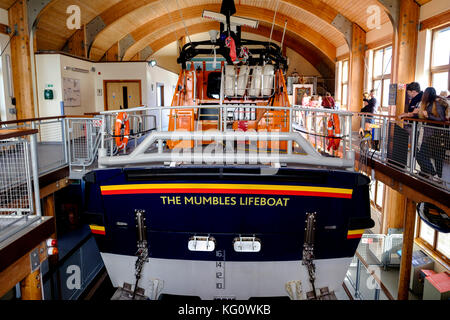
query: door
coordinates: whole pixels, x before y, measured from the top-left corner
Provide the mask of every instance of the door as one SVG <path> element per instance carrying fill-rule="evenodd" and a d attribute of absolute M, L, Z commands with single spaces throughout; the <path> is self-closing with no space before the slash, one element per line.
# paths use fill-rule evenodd
<path fill-rule="evenodd" d="M 124 81 L 116 80 L 104 80 L 105 96 L 105 110 L 116 110 L 133 108 L 142 106 L 141 85 L 141 80 L 128 80 Z"/>

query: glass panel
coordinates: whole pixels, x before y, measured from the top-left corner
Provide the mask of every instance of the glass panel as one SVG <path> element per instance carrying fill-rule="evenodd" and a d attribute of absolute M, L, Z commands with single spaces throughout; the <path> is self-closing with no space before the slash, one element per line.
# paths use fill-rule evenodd
<path fill-rule="evenodd" d="M 433 73 L 432 80 L 432 85 L 436 90 L 437 94 L 439 95 L 441 91 L 448 91 L 448 72 L 444 72 L 440 73 Z"/>
<path fill-rule="evenodd" d="M 390 79 L 385 79 L 383 82 L 383 97 L 382 106 L 384 107 L 388 107 L 389 105 L 389 91 Z"/>
<path fill-rule="evenodd" d="M 439 252 L 443 253 L 447 258 L 450 258 L 450 233 L 440 233 L 439 231 L 438 236 L 437 246 L 436 248 Z"/>
<path fill-rule="evenodd" d="M 383 69 L 383 50 L 377 50 L 379 51 L 375 51 L 374 58 L 374 69 L 373 73 L 374 77 L 377 77 L 382 75 Z"/>
<path fill-rule="evenodd" d="M 434 246 L 434 234 L 435 230 L 422 221 L 421 220 L 420 237 L 431 245 Z"/>
<path fill-rule="evenodd" d="M 377 195 L 376 204 L 380 207 L 382 207 L 383 203 L 384 187 L 383 183 L 382 183 L 378 181 L 377 184 Z"/>
<path fill-rule="evenodd" d="M 384 52 L 383 65 L 383 74 L 391 74 L 391 65 L 392 51 L 392 47 L 387 47 L 389 48 L 385 48 Z"/>
<path fill-rule="evenodd" d="M 348 80 L 348 61 L 344 61 L 343 63 L 342 76 L 342 82 L 347 82 Z"/>
<path fill-rule="evenodd" d="M 449 60 L 450 54 L 450 27 L 438 31 L 434 34 L 433 45 L 433 50 L 432 65 L 433 67 L 438 66 L 450 64 Z"/>
<path fill-rule="evenodd" d="M 344 86 L 343 84 L 342 91 L 342 105 L 347 106 L 348 90 L 348 86 L 346 83 Z"/>
<path fill-rule="evenodd" d="M 382 81 L 380 80 L 375 80 L 373 83 L 373 89 L 375 89 L 375 97 L 377 101 L 377 105 L 379 106 L 381 101 L 382 85 Z"/>

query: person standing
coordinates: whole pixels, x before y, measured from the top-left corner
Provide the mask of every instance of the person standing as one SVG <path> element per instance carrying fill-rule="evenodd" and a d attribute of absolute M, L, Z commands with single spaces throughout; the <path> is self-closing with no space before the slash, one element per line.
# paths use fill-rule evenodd
<path fill-rule="evenodd" d="M 417 161 L 421 167 L 421 172 L 433 176 L 438 175 L 438 177 L 442 177 L 443 160 L 444 160 L 446 150 L 450 149 L 450 138 L 447 131 L 440 129 L 440 125 L 431 123 L 424 127 L 422 144 L 417 154 Z M 449 107 L 449 102 L 445 99 L 437 96 L 436 91 L 433 87 L 428 87 L 424 92 L 419 108 L 416 108 L 413 113 L 408 114 L 409 117 L 442 122 L 446 121 L 446 111 Z M 434 160 L 435 166 L 434 168 L 431 162 L 432 157 Z"/>
<path fill-rule="evenodd" d="M 330 92 L 326 92 L 326 94 L 324 98 L 323 99 L 322 103 L 322 107 L 330 109 L 334 109 L 335 107 L 335 101 L 331 95 Z"/>
<path fill-rule="evenodd" d="M 375 90 L 373 88 L 370 92 L 369 98 L 365 98 L 363 99 L 364 107 L 359 111 L 362 113 L 368 113 L 373 114 L 375 113 L 377 101 L 374 95 L 375 94 Z M 367 124 L 368 123 L 373 124 L 374 120 L 372 116 L 368 115 L 366 115 L 365 123 Z"/>
<path fill-rule="evenodd" d="M 415 108 L 418 108 L 422 100 L 423 92 L 422 90 L 421 92 L 420 84 L 416 82 L 411 82 L 411 83 L 407 85 L 406 89 L 408 98 L 409 99 L 408 108 L 408 112 L 413 112 Z"/>

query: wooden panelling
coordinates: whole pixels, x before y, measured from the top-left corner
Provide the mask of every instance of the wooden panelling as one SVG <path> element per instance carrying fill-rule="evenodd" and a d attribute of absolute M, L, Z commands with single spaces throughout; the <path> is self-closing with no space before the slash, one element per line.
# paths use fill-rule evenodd
<path fill-rule="evenodd" d="M 118 43 L 116 42 L 106 53 L 106 61 L 112 61 L 110 62 L 119 61 L 118 50 Z"/>
<path fill-rule="evenodd" d="M 66 20 L 68 16 L 65 11 L 69 5 L 76 4 L 80 6 L 82 11 L 82 24 L 89 22 L 96 16 L 100 17 L 107 27 L 99 33 L 92 49 L 92 59 L 99 60 L 113 44 L 129 33 L 134 31 L 148 22 L 162 16 L 168 16 L 162 25 L 167 25 L 168 21 L 180 19 L 177 3 L 183 8 L 202 6 L 206 9 L 212 5 L 217 12 L 220 8 L 221 0 L 197 0 L 193 1 L 177 0 L 168 0 L 164 2 L 153 0 L 114 0 L 110 1 L 104 0 L 95 1 L 83 0 L 72 1 L 66 0 L 59 0 L 53 2 L 42 15 L 38 27 L 38 40 L 37 49 L 42 50 L 60 50 L 69 37 L 74 34 L 74 30 L 68 30 L 66 26 Z M 297 33 L 307 38 L 310 33 L 310 39 L 317 38 L 317 44 L 322 46 L 321 50 L 325 52 L 332 46 L 336 47 L 344 43 L 344 38 L 335 28 L 330 25 L 338 12 L 332 5 L 328 5 L 324 1 L 312 0 L 299 1 L 289 0 L 280 2 L 277 15 L 277 22 L 278 26 L 284 26 L 285 15 L 289 17 L 288 28 L 292 25 L 297 25 Z M 236 5 L 250 8 L 265 9 L 264 14 L 259 14 L 268 22 L 272 22 L 277 1 L 268 1 L 242 0 Z M 239 7 L 237 15 L 245 16 L 245 12 L 240 12 Z M 152 29 L 144 28 L 147 35 Z M 250 17 L 258 19 L 257 13 Z M 332 45 L 327 47 L 327 42 Z M 186 16 L 186 10 L 182 14 Z M 134 56 L 136 52 L 129 55 Z"/>
<path fill-rule="evenodd" d="M 10 35 L 11 30 L 10 29 L 8 25 L 2 24 L 0 22 L 0 33 L 8 35 Z"/>
<path fill-rule="evenodd" d="M 67 45 L 67 49 L 66 52 L 73 55 L 84 58 L 86 58 L 85 34 L 85 30 L 84 25 L 81 29 L 76 31 L 71 37 L 68 41 Z"/>
<path fill-rule="evenodd" d="M 351 21 L 359 25 L 366 32 L 371 31 L 367 25 L 368 18 L 373 14 L 373 10 L 368 12 L 368 8 L 371 6 L 376 6 L 380 8 L 380 23 L 381 25 L 390 21 L 388 16 L 385 11 L 380 1 L 374 0 L 363 0 L 359 1 L 343 0 L 321 0 L 326 4 L 334 8 L 339 12 L 345 16 Z"/>
<path fill-rule="evenodd" d="M 372 42 L 368 43 L 367 44 L 367 49 L 370 50 L 386 46 L 390 44 L 392 44 L 392 35 L 387 35 L 389 36 L 384 37 Z"/>
<path fill-rule="evenodd" d="M 0 8 L 7 10 L 13 5 L 16 0 L 0 0 Z"/>
<path fill-rule="evenodd" d="M 37 31 L 37 46 L 38 50 L 61 50 L 67 41 L 77 30 L 69 30 L 66 23 L 69 16 L 66 11 L 69 6 L 74 5 L 80 6 L 81 10 L 81 25 L 85 25 L 101 13 L 118 3 L 122 0 L 53 0 L 51 4 L 47 7 L 40 16 Z"/>
<path fill-rule="evenodd" d="M 423 30 L 435 28 L 445 24 L 450 23 L 450 8 L 449 10 L 429 18 L 420 22 L 420 26 L 421 30 Z"/>

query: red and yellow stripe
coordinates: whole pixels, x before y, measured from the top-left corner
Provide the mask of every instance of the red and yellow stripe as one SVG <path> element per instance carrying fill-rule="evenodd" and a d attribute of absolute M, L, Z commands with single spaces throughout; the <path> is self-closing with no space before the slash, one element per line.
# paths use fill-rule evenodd
<path fill-rule="evenodd" d="M 364 229 L 359 229 L 361 230 L 349 230 L 347 235 L 347 239 L 358 239 L 362 238 L 362 236 L 365 231 Z"/>
<path fill-rule="evenodd" d="M 282 195 L 326 197 L 352 199 L 353 189 L 304 186 L 280 185 L 240 184 L 203 184 L 181 183 L 163 183 L 161 184 L 135 184 L 102 186 L 101 191 L 102 195 L 146 194 L 163 194 L 167 193 L 184 194 L 244 194 L 267 195 Z"/>
<path fill-rule="evenodd" d="M 106 235 L 105 227 L 104 226 L 90 225 L 91 232 L 94 234 L 101 235 Z"/>

